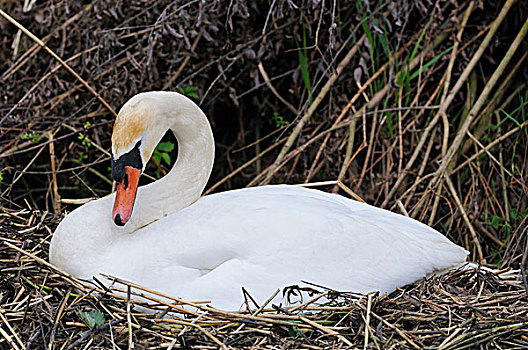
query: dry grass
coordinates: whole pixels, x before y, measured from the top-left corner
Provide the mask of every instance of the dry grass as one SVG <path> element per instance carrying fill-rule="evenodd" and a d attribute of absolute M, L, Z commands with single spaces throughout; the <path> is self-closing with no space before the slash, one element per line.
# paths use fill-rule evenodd
<path fill-rule="evenodd" d="M 427 348 L 442 349 L 497 348 L 520 349 L 528 347 L 528 288 L 523 283 L 520 270 L 507 270 L 494 273 L 479 269 L 458 270 L 398 290 L 389 296 L 361 295 L 323 291 L 328 301 L 320 305 L 317 301 L 318 294 L 300 306 L 280 308 L 273 304 L 248 312 L 229 313 L 217 310 L 205 304 L 186 305 L 184 301 L 169 301 L 160 295 L 148 294 L 150 305 L 140 302 L 128 301 L 127 294 L 146 295 L 145 290 L 135 285 L 116 282 L 109 290 L 89 281 L 79 281 L 55 269 L 47 263 L 49 236 L 56 223 L 46 214 L 28 210 L 14 211 L 3 210 L 0 216 L 0 226 L 9 234 L 3 237 L 0 247 L 0 260 L 3 266 L 0 282 L 1 328 L 0 347 L 27 348 L 132 348 L 177 348 L 210 349 L 233 347 L 326 349 L 331 348 Z M 136 305 L 151 309 L 152 315 L 133 310 Z M 90 321 L 82 317 L 95 318 L 97 313 L 101 320 L 89 327 Z M 176 318 L 161 318 L 168 312 L 175 314 Z"/>

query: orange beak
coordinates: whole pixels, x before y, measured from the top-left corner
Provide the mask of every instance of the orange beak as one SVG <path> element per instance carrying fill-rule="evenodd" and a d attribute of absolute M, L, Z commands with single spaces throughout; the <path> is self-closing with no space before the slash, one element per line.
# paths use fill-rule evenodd
<path fill-rule="evenodd" d="M 136 196 L 139 178 L 141 174 L 140 170 L 134 167 L 129 166 L 125 166 L 125 175 L 122 181 L 118 183 L 116 196 L 112 214 L 113 221 L 119 226 L 124 226 L 131 217 Z"/>

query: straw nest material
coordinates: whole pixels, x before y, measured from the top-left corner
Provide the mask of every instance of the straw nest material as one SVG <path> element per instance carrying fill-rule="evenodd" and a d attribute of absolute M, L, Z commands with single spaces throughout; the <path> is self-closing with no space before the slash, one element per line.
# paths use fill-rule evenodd
<path fill-rule="evenodd" d="M 506 270 L 493 272 L 480 268 L 457 270 L 404 287 L 389 295 L 357 295 L 316 288 L 312 298 L 294 306 L 264 305 L 255 306 L 249 301 L 250 311 L 224 312 L 203 303 L 193 305 L 175 298 L 170 302 L 162 295 L 116 278 L 111 288 L 106 289 L 97 281 L 80 281 L 58 270 L 47 262 L 50 237 L 57 221 L 45 213 L 25 209 L 17 211 L 0 208 L 0 261 L 3 266 L 0 281 L 1 328 L 0 348 L 28 349 L 45 348 L 71 349 L 75 348 L 134 349 L 175 348 L 205 349 L 228 348 L 306 348 L 310 349 L 347 348 L 485 349 L 492 348 L 524 349 L 528 347 L 528 308 L 526 279 L 522 270 Z M 143 302 L 129 299 L 131 294 L 144 295 Z M 150 309 L 150 314 L 138 311 L 138 307 Z M 294 294 L 298 291 L 293 287 L 285 292 Z M 325 296 L 325 303 L 319 302 L 321 294 Z"/>

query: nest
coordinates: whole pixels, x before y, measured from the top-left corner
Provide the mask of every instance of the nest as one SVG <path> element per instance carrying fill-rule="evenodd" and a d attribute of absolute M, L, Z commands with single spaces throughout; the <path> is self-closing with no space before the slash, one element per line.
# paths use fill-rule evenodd
<path fill-rule="evenodd" d="M 520 349 L 528 347 L 528 291 L 523 270 L 492 271 L 482 268 L 459 269 L 399 289 L 390 295 L 361 295 L 321 289 L 299 305 L 286 307 L 266 304 L 239 312 L 225 312 L 214 308 L 203 302 L 194 303 L 167 296 L 110 276 L 100 276 L 114 280 L 110 288 L 106 288 L 98 281 L 81 281 L 59 270 L 48 262 L 49 239 L 57 221 L 46 213 L 23 209 L 16 211 L 0 208 L 1 241 L 0 260 L 3 266 L 0 281 L 1 329 L 0 348 L 43 348 L 134 348 L 138 349 L 169 348 L 211 349 L 222 348 L 307 348 L 311 349 L 346 348 L 387 348 L 446 349 L 497 348 Z M 293 287 L 285 292 L 295 294 L 297 290 Z"/>

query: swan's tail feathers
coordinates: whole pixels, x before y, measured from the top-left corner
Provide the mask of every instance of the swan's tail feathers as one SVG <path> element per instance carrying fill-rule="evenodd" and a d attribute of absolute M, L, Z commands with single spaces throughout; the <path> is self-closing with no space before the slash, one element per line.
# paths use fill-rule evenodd
<path fill-rule="evenodd" d="M 465 264 L 469 253 L 467 250 L 451 242 L 444 236 L 438 233 L 437 233 L 431 241 L 427 241 L 425 245 L 429 246 L 429 258 L 433 265 L 433 269 L 441 271 L 459 267 Z"/>

